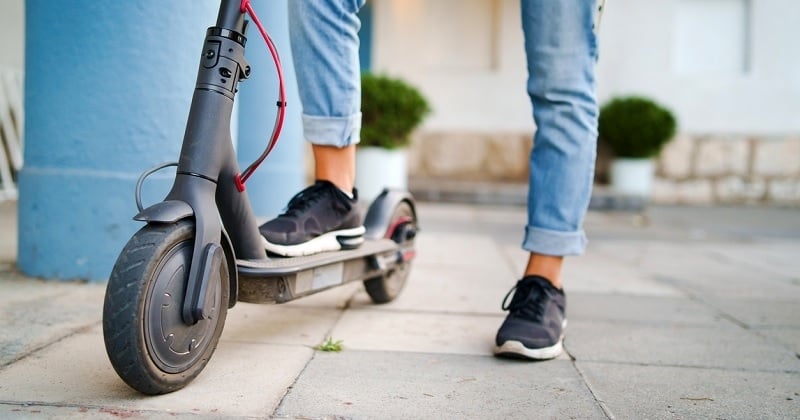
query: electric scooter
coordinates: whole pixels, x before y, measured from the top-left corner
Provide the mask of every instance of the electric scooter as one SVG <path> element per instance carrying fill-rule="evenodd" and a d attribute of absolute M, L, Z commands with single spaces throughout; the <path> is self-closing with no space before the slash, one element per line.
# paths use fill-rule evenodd
<path fill-rule="evenodd" d="M 279 58 L 274 45 L 255 14 L 248 0 L 221 0 L 216 25 L 207 30 L 179 161 L 158 166 L 143 173 L 136 185 L 136 200 L 139 212 L 133 219 L 146 223 L 129 241 L 119 255 L 108 282 L 103 309 L 103 333 L 107 354 L 115 370 L 128 385 L 145 394 L 163 394 L 181 389 L 199 375 L 214 353 L 225 323 L 227 311 L 239 301 L 258 303 L 283 303 L 354 281 L 362 281 L 373 303 L 386 303 L 397 297 L 406 281 L 415 252 L 414 240 L 419 226 L 414 199 L 407 191 L 385 190 L 369 205 L 364 222 L 366 230 L 364 243 L 359 248 L 291 258 L 270 256 L 265 250 L 244 184 L 247 178 L 273 147 L 279 135 L 286 103 Z M 280 82 L 280 95 L 275 127 L 267 149 L 255 163 L 240 173 L 230 135 L 230 119 L 239 83 L 249 76 L 251 70 L 244 56 L 246 28 L 251 21 L 256 24 L 272 54 Z M 142 183 L 147 176 L 167 166 L 178 166 L 172 188 L 162 202 L 143 209 L 140 196 Z"/>

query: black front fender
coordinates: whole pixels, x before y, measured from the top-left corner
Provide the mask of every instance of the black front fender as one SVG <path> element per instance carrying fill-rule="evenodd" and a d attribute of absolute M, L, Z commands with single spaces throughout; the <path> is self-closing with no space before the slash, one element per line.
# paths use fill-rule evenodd
<path fill-rule="evenodd" d="M 184 201 L 174 200 L 167 200 L 153 205 L 143 210 L 134 217 L 134 220 L 150 223 L 174 223 L 187 218 L 194 216 L 194 212 L 191 206 Z M 230 279 L 230 298 L 227 307 L 232 308 L 238 300 L 238 275 L 233 247 L 227 233 L 223 230 L 221 235 L 222 245 L 224 251 Z"/>
<path fill-rule="evenodd" d="M 139 212 L 133 219 L 139 221 L 147 222 L 174 223 L 180 220 L 193 216 L 194 212 L 191 206 L 184 201 L 174 200 L 167 200 L 153 205 Z"/>

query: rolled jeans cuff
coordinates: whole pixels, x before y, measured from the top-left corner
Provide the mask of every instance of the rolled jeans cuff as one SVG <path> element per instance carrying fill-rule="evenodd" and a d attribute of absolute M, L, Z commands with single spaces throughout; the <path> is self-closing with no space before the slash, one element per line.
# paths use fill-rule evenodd
<path fill-rule="evenodd" d="M 528 226 L 526 226 L 525 235 L 522 245 L 522 248 L 530 252 L 544 255 L 557 256 L 566 256 L 581 255 L 584 251 L 588 241 L 583 230 L 572 232 L 555 231 Z"/>
<path fill-rule="evenodd" d="M 362 115 L 359 111 L 358 113 L 344 117 L 328 117 L 314 116 L 303 114 L 302 117 L 303 130 L 305 139 L 315 145 L 333 146 L 341 148 L 360 143 L 360 133 L 361 127 Z"/>

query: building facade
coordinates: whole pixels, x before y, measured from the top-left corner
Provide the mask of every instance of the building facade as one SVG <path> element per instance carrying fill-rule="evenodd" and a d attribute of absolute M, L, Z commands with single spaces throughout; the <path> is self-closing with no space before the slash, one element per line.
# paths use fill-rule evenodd
<path fill-rule="evenodd" d="M 800 204 L 800 49 L 795 41 L 800 38 L 800 2 L 793 0 L 609 0 L 599 29 L 598 96 L 601 103 L 617 95 L 636 94 L 648 96 L 670 107 L 678 118 L 680 135 L 666 148 L 659 160 L 655 200 L 670 203 L 755 202 Z M 405 78 L 420 88 L 431 100 L 434 112 L 418 134 L 412 154 L 412 172 L 415 176 L 472 179 L 526 180 L 528 150 L 534 128 L 525 88 L 525 66 L 518 0 L 373 0 L 371 70 Z M 603 178 L 607 156 L 601 146 L 598 176 Z"/>
<path fill-rule="evenodd" d="M 670 143 L 659 158 L 655 200 L 670 203 L 738 203 L 743 202 L 800 203 L 800 48 L 795 40 L 800 39 L 800 2 L 793 0 L 609 0 L 599 29 L 598 96 L 601 103 L 617 95 L 636 94 L 650 96 L 673 110 L 679 122 L 679 136 Z M 362 35 L 371 71 L 404 78 L 424 91 L 435 111 L 416 135 L 410 158 L 411 175 L 418 178 L 473 179 L 524 181 L 527 175 L 527 156 L 534 128 L 525 87 L 525 66 L 518 0 L 371 0 Z M 24 66 L 24 0 L 4 0 L 0 17 L 0 35 L 4 40 L 4 54 L 0 55 L 0 67 L 6 72 L 21 72 Z M 601 146 L 597 180 L 604 181 L 607 155 Z"/>

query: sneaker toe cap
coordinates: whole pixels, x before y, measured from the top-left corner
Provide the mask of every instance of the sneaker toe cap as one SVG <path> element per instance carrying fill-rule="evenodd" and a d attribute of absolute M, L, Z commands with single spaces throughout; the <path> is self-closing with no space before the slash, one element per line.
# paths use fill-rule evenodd
<path fill-rule="evenodd" d="M 295 223 L 288 220 L 284 220 L 279 218 L 268 222 L 259 227 L 259 230 L 261 234 L 268 242 L 283 245 L 299 242 L 297 237 L 298 235 L 298 229 Z"/>
<path fill-rule="evenodd" d="M 542 348 L 551 346 L 557 343 L 560 339 L 561 331 L 556 331 L 552 329 L 546 328 L 539 324 L 522 320 L 508 319 L 501 327 L 496 336 L 496 345 L 500 346 L 507 341 L 518 341 L 529 348 Z"/>

